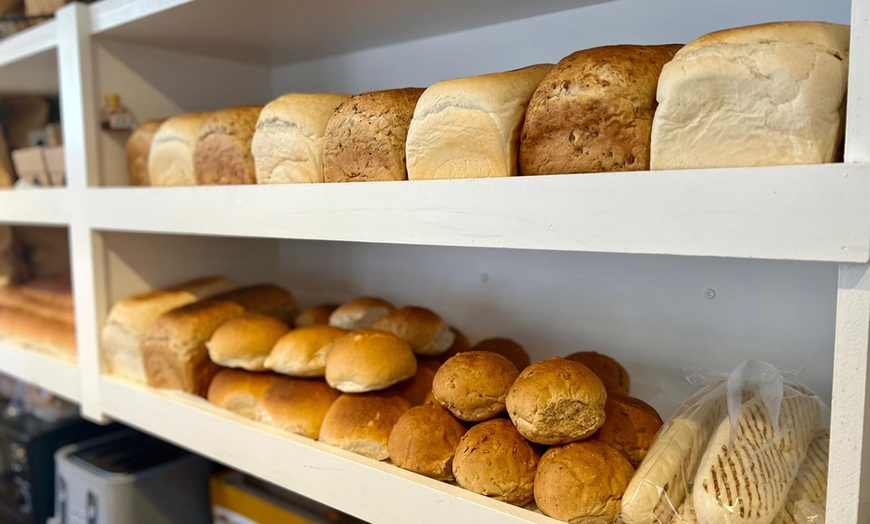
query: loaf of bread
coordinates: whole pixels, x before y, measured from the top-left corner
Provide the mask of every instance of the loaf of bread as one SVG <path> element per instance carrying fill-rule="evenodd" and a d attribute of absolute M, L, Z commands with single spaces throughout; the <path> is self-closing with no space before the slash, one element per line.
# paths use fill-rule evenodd
<path fill-rule="evenodd" d="M 293 183 L 308 183 L 323 182 L 323 167 L 322 156 L 324 135 L 327 123 L 337 107 L 348 98 L 348 95 L 334 94 L 310 94 L 292 93 L 283 96 L 266 105 L 260 114 L 251 144 L 251 152 L 254 159 L 257 184 Z"/>
<path fill-rule="evenodd" d="M 438 480 L 453 481 L 452 463 L 456 448 L 466 431 L 463 425 L 448 411 L 440 406 L 431 406 L 420 405 L 405 412 L 396 423 L 389 437 L 388 448 L 390 458 L 394 464 L 404 469 Z"/>
<path fill-rule="evenodd" d="M 377 321 L 373 327 L 393 333 L 406 341 L 417 355 L 430 356 L 444 353 L 452 346 L 455 336 L 450 327 L 439 315 L 426 308 L 411 306 L 407 306 L 394 311 Z"/>
<path fill-rule="evenodd" d="M 520 372 L 508 359 L 495 353 L 480 351 L 469 351 L 459 353 L 447 361 L 438 369 L 433 380 L 433 394 L 439 402 L 461 420 L 477 422 L 494 418 L 505 411 L 506 395 Z"/>
<path fill-rule="evenodd" d="M 325 417 L 332 405 L 340 397 L 340 392 L 330 387 L 321 379 L 300 379 L 288 377 L 281 377 L 273 383 L 261 398 L 255 408 L 255 420 L 286 431 L 313 439 L 319 438 L 321 426 Z"/>
<path fill-rule="evenodd" d="M 391 392 L 375 392 L 360 394 L 343 394 L 333 403 L 323 420 L 320 433 L 320 440 L 328 444 L 377 460 L 385 460 L 389 459 L 388 442 L 390 434 L 398 420 L 411 406 L 405 399 Z"/>
<path fill-rule="evenodd" d="M 279 379 L 278 375 L 267 373 L 256 373 L 233 369 L 222 369 L 215 375 L 208 388 L 206 397 L 209 402 L 219 407 L 249 419 L 255 419 L 255 407 L 275 381 Z"/>
<path fill-rule="evenodd" d="M 818 515 L 801 515 L 807 507 L 824 509 L 826 505 L 830 435 L 829 430 L 825 429 L 817 431 L 804 460 L 789 491 L 786 502 L 781 513 L 782 524 L 807 524 L 807 517 L 818 517 Z"/>
<path fill-rule="evenodd" d="M 201 128 L 194 154 L 194 167 L 197 185 L 208 185 L 252 184 L 256 182 L 254 162 L 251 153 L 251 142 L 262 106 L 241 106 L 214 112 Z"/>
<path fill-rule="evenodd" d="M 427 89 L 419 99 L 408 133 L 407 144 L 408 179 L 415 180 L 470 178 L 513 176 L 517 174 L 517 156 L 520 134 L 527 105 L 539 83 L 552 68 L 552 64 L 540 64 L 513 71 L 438 82 Z"/>
<path fill-rule="evenodd" d="M 367 93 L 351 97 L 339 106 L 328 122 L 325 134 L 323 156 L 323 173 L 325 182 L 375 181 L 407 180 L 405 143 L 409 125 L 417 102 L 424 90 L 416 88 L 405 88 Z"/>
<path fill-rule="evenodd" d="M 289 326 L 279 319 L 267 315 L 247 314 L 240 317 L 229 320 L 220 326 L 212 335 L 206 343 L 210 359 L 217 364 L 224 367 L 245 369 L 251 371 L 263 371 L 267 369 L 265 363 L 277 341 L 289 330 Z"/>
<path fill-rule="evenodd" d="M 196 185 L 196 181 L 194 165 L 194 153 L 201 129 L 210 116 L 208 112 L 197 112 L 178 116 L 170 118 L 163 122 L 155 134 L 152 141 L 148 164 L 150 186 L 189 186 Z"/>
<path fill-rule="evenodd" d="M 161 120 L 151 120 L 143 123 L 132 133 L 126 144 L 126 151 L 128 166 L 128 171 L 131 185 L 136 186 L 147 186 L 151 185 L 148 164 L 152 142 L 156 133 L 163 121 Z"/>
<path fill-rule="evenodd" d="M 533 175 L 644 170 L 649 168 L 650 133 L 655 107 L 656 86 L 662 66 L 671 59 L 680 46 L 676 45 L 651 46 L 617 45 L 578 51 L 561 60 L 540 83 L 529 104 L 521 138 L 519 160 L 521 175 Z"/>
<path fill-rule="evenodd" d="M 652 129 L 651 169 L 677 169 L 825 163 L 839 159 L 844 131 L 844 112 L 849 60 L 849 26 L 815 22 L 779 22 L 714 32 L 686 45 L 662 71 L 658 86 L 658 105 Z"/>

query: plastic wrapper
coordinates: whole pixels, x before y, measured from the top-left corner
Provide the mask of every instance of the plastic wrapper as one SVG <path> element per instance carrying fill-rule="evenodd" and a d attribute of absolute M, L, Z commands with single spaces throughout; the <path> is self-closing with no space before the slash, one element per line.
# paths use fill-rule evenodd
<path fill-rule="evenodd" d="M 828 409 L 818 397 L 770 364 L 748 359 L 727 375 L 705 372 L 690 373 L 689 381 L 704 387 L 684 403 L 662 429 L 624 494 L 619 522 L 627 524 L 823 524 L 826 493 L 829 434 L 827 427 L 829 416 Z"/>

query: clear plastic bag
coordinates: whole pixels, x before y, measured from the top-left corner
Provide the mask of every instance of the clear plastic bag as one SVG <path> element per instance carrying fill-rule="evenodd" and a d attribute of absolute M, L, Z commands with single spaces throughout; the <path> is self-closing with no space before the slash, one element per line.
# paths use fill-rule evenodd
<path fill-rule="evenodd" d="M 691 372 L 689 382 L 705 386 L 684 403 L 664 426 L 623 496 L 620 522 L 627 524 L 818 524 L 823 522 L 827 480 L 828 432 L 828 409 L 817 396 L 768 363 L 748 359 L 727 375 L 710 372 Z"/>

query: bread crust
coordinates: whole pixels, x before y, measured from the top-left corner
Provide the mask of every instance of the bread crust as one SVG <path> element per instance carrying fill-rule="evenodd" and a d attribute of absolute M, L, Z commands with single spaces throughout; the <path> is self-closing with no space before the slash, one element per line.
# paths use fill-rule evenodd
<path fill-rule="evenodd" d="M 391 333 L 373 329 L 355 330 L 336 340 L 327 356 L 325 374 L 326 382 L 340 391 L 348 393 L 359 393 L 385 389 L 395 384 L 413 377 L 417 371 L 417 361 L 409 345 Z"/>
<path fill-rule="evenodd" d="M 329 325 L 348 330 L 365 329 L 372 328 L 377 321 L 396 309 L 392 304 L 385 300 L 375 297 L 359 297 L 339 305 L 331 314 L 329 318 Z"/>
<path fill-rule="evenodd" d="M 152 141 L 163 120 L 149 120 L 139 125 L 131 135 L 126 144 L 126 153 L 128 164 L 128 170 L 131 185 L 136 186 L 150 186 L 150 179 L 148 163 Z"/>
<path fill-rule="evenodd" d="M 206 397 L 209 402 L 221 408 L 232 412 L 249 419 L 254 419 L 256 405 L 272 384 L 279 379 L 277 375 L 270 373 L 256 373 L 235 369 L 222 369 L 214 376 L 209 385 Z"/>
<path fill-rule="evenodd" d="M 321 305 L 313 306 L 303 311 L 297 315 L 294 321 L 294 327 L 298 328 L 309 327 L 315 325 L 328 325 L 330 316 L 338 306 L 337 304 L 323 304 Z"/>
<path fill-rule="evenodd" d="M 325 376 L 326 360 L 329 352 L 337 340 L 347 334 L 346 330 L 326 325 L 315 325 L 307 327 L 298 328 L 291 331 L 282 336 L 274 345 L 270 354 L 264 363 L 267 368 L 282 374 L 299 377 L 321 377 Z"/>
<path fill-rule="evenodd" d="M 328 411 L 341 394 L 320 379 L 303 379 L 287 377 L 280 377 L 270 385 L 258 402 L 254 410 L 255 419 L 266 424 L 312 439 L 318 439 L 323 421 Z"/>
<path fill-rule="evenodd" d="M 153 138 L 148 163 L 149 179 L 151 186 L 189 186 L 196 185 L 194 154 L 200 131 L 210 116 L 210 112 L 198 112 L 181 115 L 165 120 L 158 129 Z"/>
<path fill-rule="evenodd" d="M 613 393 L 608 393 L 604 408 L 605 416 L 605 422 L 595 435 L 598 440 L 625 454 L 633 467 L 637 467 L 645 457 L 655 438 L 663 424 L 662 418 L 653 407 L 639 399 L 620 395 Z"/>
<path fill-rule="evenodd" d="M 411 407 L 407 400 L 392 392 L 375 392 L 360 394 L 343 394 L 332 404 L 323 421 L 320 433 L 320 441 L 378 460 L 385 460 L 389 459 L 388 444 L 389 435 L 399 418 Z"/>
<path fill-rule="evenodd" d="M 240 106 L 214 112 L 201 128 L 194 153 L 194 164 L 197 185 L 252 184 L 256 182 L 254 161 L 251 152 L 251 142 L 262 106 Z"/>
<path fill-rule="evenodd" d="M 453 344 L 456 335 L 450 330 L 450 326 L 438 315 L 429 309 L 413 306 L 406 306 L 391 312 L 376 322 L 373 327 L 391 332 L 406 341 L 416 354 L 426 356 L 437 355 L 446 352 Z"/>
<path fill-rule="evenodd" d="M 630 376 L 624 367 L 617 361 L 611 357 L 592 351 L 594 352 L 575 352 L 563 358 L 581 363 L 591 370 L 602 382 L 608 392 L 612 392 L 624 396 L 628 396 L 630 391 Z"/>
<path fill-rule="evenodd" d="M 264 363 L 278 340 L 290 329 L 288 325 L 279 319 L 267 315 L 247 314 L 240 317 L 231 319 L 219 326 L 206 343 L 209 355 L 212 361 L 224 367 L 241 368 L 250 371 L 263 371 L 267 369 Z"/>
<path fill-rule="evenodd" d="M 438 480 L 453 481 L 452 463 L 456 448 L 466 431 L 463 425 L 448 411 L 440 406 L 426 406 L 420 405 L 405 412 L 399 419 L 389 435 L 388 448 L 391 461 L 401 468 Z"/>
<path fill-rule="evenodd" d="M 459 353 L 444 363 L 436 372 L 433 382 L 433 394 L 439 402 L 461 420 L 476 422 L 494 418 L 506 410 L 505 404 L 508 391 L 520 373 L 508 359 L 499 354 L 482 351 L 469 351 Z"/>

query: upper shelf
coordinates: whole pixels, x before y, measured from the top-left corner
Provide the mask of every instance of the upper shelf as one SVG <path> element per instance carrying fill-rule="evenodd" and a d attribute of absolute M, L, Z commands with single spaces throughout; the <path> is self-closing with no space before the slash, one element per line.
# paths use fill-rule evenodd
<path fill-rule="evenodd" d="M 0 189 L 0 223 L 43 225 L 69 225 L 70 215 L 71 196 L 66 188 L 59 187 L 55 188 L 39 188 L 16 190 Z"/>
<path fill-rule="evenodd" d="M 50 20 L 0 40 L 0 68 L 10 65 L 28 58 L 57 49 L 57 25 L 54 20 Z"/>
<path fill-rule="evenodd" d="M 870 250 L 870 165 L 834 165 L 621 173 L 443 181 L 168 188 L 110 188 L 87 190 L 88 201 L 81 206 L 89 225 L 95 229 L 143 232 L 484 247 L 845 262 L 868 262 Z"/>
<path fill-rule="evenodd" d="M 58 89 L 57 34 L 57 24 L 53 19 L 0 40 L 0 93 L 20 93 L 24 92 L 46 94 L 56 94 Z"/>

